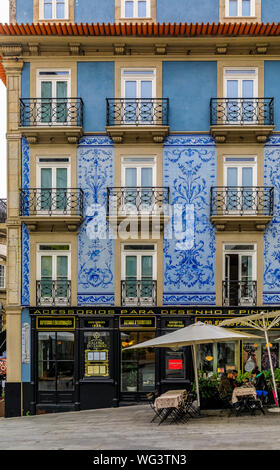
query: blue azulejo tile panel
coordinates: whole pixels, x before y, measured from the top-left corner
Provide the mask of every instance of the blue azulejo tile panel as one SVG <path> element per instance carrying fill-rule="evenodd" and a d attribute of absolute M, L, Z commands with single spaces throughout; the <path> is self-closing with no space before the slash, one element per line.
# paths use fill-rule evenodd
<path fill-rule="evenodd" d="M 170 187 L 171 218 L 164 236 L 164 288 L 163 301 L 164 305 L 215 305 L 216 295 L 216 269 L 215 265 L 216 253 L 216 246 L 214 229 L 210 221 L 210 187 L 216 185 L 216 147 L 212 138 L 205 135 L 173 135 L 166 139 L 163 152 L 163 185 Z"/>
<path fill-rule="evenodd" d="M 109 237 L 109 227 L 106 219 L 107 187 L 114 186 L 113 153 L 113 146 L 111 141 L 108 137 L 102 136 L 86 136 L 80 140 L 78 148 L 78 186 L 84 190 L 84 222 L 81 227 L 78 239 L 78 305 L 114 305 L 114 240 Z"/>
<path fill-rule="evenodd" d="M 27 227 L 23 222 L 21 229 L 21 269 L 22 273 L 21 280 L 21 300 L 22 306 L 30 306 L 30 237 L 29 232 Z"/>
<path fill-rule="evenodd" d="M 280 187 L 279 172 L 280 150 L 280 134 L 274 134 L 268 141 L 265 147 L 264 154 L 264 186 L 274 186 L 274 215 L 273 219 L 266 229 L 264 237 L 264 269 L 263 292 L 263 303 L 268 305 L 271 304 L 280 304 Z"/>
<path fill-rule="evenodd" d="M 21 157 L 22 161 L 21 180 L 21 187 L 26 189 L 30 187 L 30 148 L 27 139 L 23 137 L 21 143 Z"/>

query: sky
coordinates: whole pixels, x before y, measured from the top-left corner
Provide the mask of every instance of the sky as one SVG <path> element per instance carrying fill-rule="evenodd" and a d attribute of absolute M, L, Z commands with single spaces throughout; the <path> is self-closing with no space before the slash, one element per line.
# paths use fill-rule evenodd
<path fill-rule="evenodd" d="M 6 173 L 7 169 L 6 160 L 6 88 L 0 79 L 0 198 L 6 198 L 7 194 L 7 189 L 6 180 L 7 178 Z M 9 0 L 0 0 L 0 23 L 9 23 Z"/>

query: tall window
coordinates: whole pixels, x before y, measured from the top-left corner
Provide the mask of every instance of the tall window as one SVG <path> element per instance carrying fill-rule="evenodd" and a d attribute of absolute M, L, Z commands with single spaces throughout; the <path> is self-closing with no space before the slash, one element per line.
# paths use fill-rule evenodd
<path fill-rule="evenodd" d="M 121 10 L 122 10 L 121 16 L 124 18 L 146 18 L 150 17 L 151 13 L 150 12 L 150 0 L 122 0 Z"/>
<path fill-rule="evenodd" d="M 65 215 L 68 209 L 68 194 L 67 190 L 70 186 L 70 173 L 69 158 L 40 158 L 37 167 L 37 186 L 40 191 L 40 211 L 46 211 L 59 214 L 62 210 Z"/>
<path fill-rule="evenodd" d="M 248 17 L 255 16 L 255 0 L 226 0 L 226 17 Z"/>
<path fill-rule="evenodd" d="M 5 267 L 4 265 L 0 265 L 0 288 L 5 288 Z"/>
<path fill-rule="evenodd" d="M 70 72 L 63 70 L 46 70 L 42 71 L 38 71 L 37 82 L 37 97 L 41 99 L 38 103 L 38 113 L 40 113 L 42 123 L 50 123 L 60 125 L 68 120 L 67 100 L 70 94 Z"/>
<path fill-rule="evenodd" d="M 69 0 L 40 0 L 40 13 L 39 15 L 40 19 L 67 19 L 69 15 L 69 4 L 68 6 Z"/>

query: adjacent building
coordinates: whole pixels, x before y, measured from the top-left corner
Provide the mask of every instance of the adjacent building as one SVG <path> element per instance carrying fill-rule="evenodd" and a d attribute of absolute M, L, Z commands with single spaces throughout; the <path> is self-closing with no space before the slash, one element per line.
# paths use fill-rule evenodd
<path fill-rule="evenodd" d="M 52 411 L 92 409 L 145 400 L 147 392 L 156 389 L 184 388 L 193 375 L 189 350 L 125 351 L 125 347 L 200 320 L 217 324 L 226 316 L 278 309 L 280 305 L 279 183 L 280 135 L 280 91 L 278 83 L 280 68 L 280 5 L 271 0 L 132 0 L 10 0 L 10 24 L 0 25 L 1 78 L 7 86 L 7 138 L 8 172 L 7 228 L 8 242 L 6 283 L 7 355 L 6 417 Z M 247 371 L 256 364 L 266 370 L 267 347 L 272 347 L 275 367 L 279 367 L 279 333 L 276 327 L 269 346 L 262 339 L 253 343 L 208 345 L 200 348 L 198 360 L 203 373 L 219 373 L 231 367 Z"/>

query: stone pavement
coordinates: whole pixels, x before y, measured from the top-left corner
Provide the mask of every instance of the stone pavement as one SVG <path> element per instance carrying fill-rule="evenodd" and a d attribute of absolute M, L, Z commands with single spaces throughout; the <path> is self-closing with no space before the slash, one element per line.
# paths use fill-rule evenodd
<path fill-rule="evenodd" d="M 7 450 L 114 450 L 260 450 L 280 450 L 280 414 L 268 413 L 264 416 L 259 414 L 255 416 L 243 415 L 239 417 L 221 415 L 217 410 L 216 415 L 204 412 L 200 418 L 193 419 L 184 424 L 163 424 L 159 426 L 155 423 L 150 423 L 153 413 L 148 405 L 137 405 L 124 407 L 86 411 L 51 414 L 8 419 L 0 418 L 0 450 Z"/>

